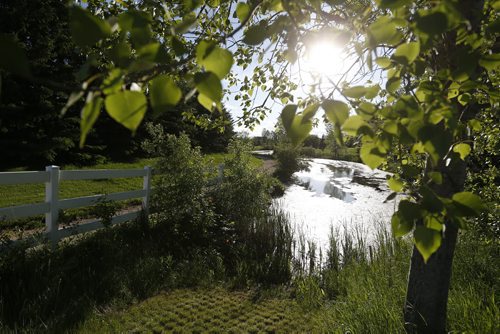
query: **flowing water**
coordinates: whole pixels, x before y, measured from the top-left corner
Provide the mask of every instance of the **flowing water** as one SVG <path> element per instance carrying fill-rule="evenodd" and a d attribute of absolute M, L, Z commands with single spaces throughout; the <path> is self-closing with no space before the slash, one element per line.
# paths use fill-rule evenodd
<path fill-rule="evenodd" d="M 394 211 L 394 202 L 383 203 L 391 192 L 386 185 L 386 177 L 391 174 L 378 170 L 372 170 L 363 164 L 350 162 L 324 159 L 311 159 L 307 160 L 310 169 L 298 172 L 294 174 L 295 179 L 293 184 L 287 188 L 284 196 L 278 200 L 285 211 L 290 214 L 292 220 L 305 235 L 322 247 L 326 246 L 331 225 L 341 232 L 345 229 L 349 231 L 362 230 L 370 239 L 376 229 L 375 223 L 388 223 Z"/>

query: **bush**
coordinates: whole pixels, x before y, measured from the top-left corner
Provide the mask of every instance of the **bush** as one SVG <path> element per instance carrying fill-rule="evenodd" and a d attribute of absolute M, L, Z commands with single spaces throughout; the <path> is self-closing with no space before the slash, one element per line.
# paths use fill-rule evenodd
<path fill-rule="evenodd" d="M 233 140 L 229 145 L 229 151 L 230 155 L 224 161 L 224 165 L 223 178 L 212 189 L 212 194 L 216 207 L 216 212 L 226 220 L 237 224 L 236 228 L 243 232 L 249 221 L 257 217 L 262 217 L 270 203 L 271 183 L 271 178 L 264 174 L 257 171 L 257 169 L 250 164 L 250 147 L 247 143 L 237 140 Z"/>
<path fill-rule="evenodd" d="M 300 160 L 299 150 L 289 144 L 281 144 L 274 149 L 274 154 L 278 162 L 276 170 L 274 174 L 280 180 L 285 183 L 290 181 L 292 176 L 295 172 L 300 170 L 306 168 L 306 164 Z"/>
<path fill-rule="evenodd" d="M 151 139 L 144 142 L 143 147 L 149 153 L 159 158 L 155 166 L 154 192 L 151 201 L 151 210 L 154 214 L 152 218 L 152 222 L 167 225 L 168 231 L 167 241 L 179 252 L 187 251 L 191 246 L 207 247 L 211 241 L 216 218 L 212 205 L 207 194 L 208 175 L 206 166 L 199 148 L 192 148 L 188 135 L 182 134 L 178 137 L 164 133 L 162 127 L 149 124 L 148 129 Z"/>
<path fill-rule="evenodd" d="M 226 239 L 217 238 L 220 251 L 223 253 L 229 275 L 234 277 L 234 282 L 238 285 L 245 285 L 250 281 L 268 284 L 287 282 L 292 274 L 290 270 L 292 234 L 289 219 L 282 211 L 275 207 L 270 208 L 271 200 L 271 193 L 276 190 L 276 180 L 265 174 L 260 172 L 250 164 L 249 145 L 236 139 L 229 144 L 229 157 L 225 160 L 223 178 L 211 188 L 211 194 L 219 221 L 220 228 L 223 232 L 218 234 Z"/>

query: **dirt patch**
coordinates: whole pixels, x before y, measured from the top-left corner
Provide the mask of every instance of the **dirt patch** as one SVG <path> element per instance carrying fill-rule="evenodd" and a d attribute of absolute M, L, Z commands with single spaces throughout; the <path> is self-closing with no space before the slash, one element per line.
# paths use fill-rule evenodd
<path fill-rule="evenodd" d="M 272 175 L 276 169 L 277 167 L 277 162 L 276 160 L 268 159 L 263 159 L 263 163 L 259 170 L 269 175 Z"/>

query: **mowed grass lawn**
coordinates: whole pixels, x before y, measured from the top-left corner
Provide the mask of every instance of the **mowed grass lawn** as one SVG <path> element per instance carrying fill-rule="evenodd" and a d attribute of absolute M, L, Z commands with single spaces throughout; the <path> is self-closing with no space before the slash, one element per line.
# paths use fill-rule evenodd
<path fill-rule="evenodd" d="M 60 199 L 70 198 L 98 194 L 120 192 L 142 188 L 142 178 L 120 178 L 116 179 L 89 180 L 73 181 L 63 181 L 60 183 L 59 196 Z M 41 202 L 45 201 L 45 186 L 42 182 L 37 184 L 0 185 L 0 207 L 5 207 L 14 205 L 18 205 Z M 128 163 L 119 163 L 115 162 L 83 167 L 78 167 L 71 165 L 64 166 L 60 169 L 67 170 L 98 169 L 141 169 L 145 167 L 154 165 L 154 159 L 141 159 L 134 162 Z"/>
<path fill-rule="evenodd" d="M 314 314 L 304 310 L 294 301 L 288 298 L 272 297 L 260 297 L 253 291 L 231 291 L 221 288 L 212 289 L 179 289 L 153 297 L 120 312 L 99 314 L 93 316 L 80 326 L 76 333 L 309 333 L 318 331 Z"/>

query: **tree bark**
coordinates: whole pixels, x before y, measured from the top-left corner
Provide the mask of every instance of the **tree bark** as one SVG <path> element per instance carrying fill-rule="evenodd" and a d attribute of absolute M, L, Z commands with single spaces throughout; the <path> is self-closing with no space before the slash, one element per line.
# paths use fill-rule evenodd
<path fill-rule="evenodd" d="M 408 284 L 404 318 L 405 322 L 405 328 L 408 333 L 446 333 L 446 327 L 447 301 L 451 277 L 452 261 L 457 238 L 458 230 L 455 226 L 448 224 L 442 244 L 436 253 L 432 255 L 427 264 L 425 264 L 421 255 L 414 246 L 411 262 Z"/>
<path fill-rule="evenodd" d="M 418 250 L 414 246 L 410 267 L 406 300 L 404 311 L 405 328 L 408 333 L 446 333 L 447 301 L 451 278 L 453 256 L 458 234 L 458 227 L 450 221 L 446 221 L 441 247 L 431 256 L 426 264 Z M 464 161 L 458 159 L 446 167 L 444 162 L 435 170 L 443 174 L 443 182 L 440 186 L 433 189 L 440 197 L 450 197 L 453 193 L 463 191 L 466 175 L 466 165 Z"/>

